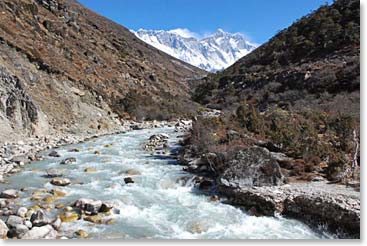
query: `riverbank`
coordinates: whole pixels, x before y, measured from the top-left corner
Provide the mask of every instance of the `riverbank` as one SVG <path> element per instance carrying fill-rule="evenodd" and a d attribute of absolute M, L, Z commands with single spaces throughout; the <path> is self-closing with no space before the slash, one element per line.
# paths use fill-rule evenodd
<path fill-rule="evenodd" d="M 24 166 L 32 161 L 37 161 L 42 159 L 42 156 L 38 155 L 39 152 L 48 149 L 56 148 L 67 145 L 79 143 L 95 138 L 107 135 L 116 134 L 139 129 L 155 128 L 165 126 L 174 126 L 183 120 L 167 122 L 169 121 L 147 121 L 143 122 L 127 121 L 123 122 L 120 127 L 110 130 L 102 130 L 98 132 L 90 133 L 78 134 L 56 133 L 58 134 L 39 137 L 31 137 L 15 142 L 7 142 L 1 145 L 0 146 L 0 183 L 4 181 L 4 176 L 13 174 L 19 172 Z"/>
<path fill-rule="evenodd" d="M 302 161 L 288 157 L 284 153 L 269 151 L 261 141 L 248 141 L 247 145 L 240 146 L 236 149 L 216 149 L 219 151 L 202 154 L 197 154 L 202 142 L 194 141 L 189 136 L 184 142 L 184 149 L 180 155 L 181 163 L 185 166 L 184 170 L 194 173 L 199 176 L 197 187 L 211 194 L 217 194 L 231 204 L 243 208 L 250 214 L 257 216 L 275 216 L 279 215 L 299 220 L 315 228 L 323 228 L 341 238 L 360 239 L 360 198 L 359 183 L 340 184 L 328 181 L 323 174 L 322 169 L 305 174 L 289 176 L 296 170 L 291 164 Z M 239 138 L 239 134 L 229 130 L 226 135 Z M 195 133 L 198 134 L 198 128 Z M 213 199 L 219 199 L 214 196 Z"/>

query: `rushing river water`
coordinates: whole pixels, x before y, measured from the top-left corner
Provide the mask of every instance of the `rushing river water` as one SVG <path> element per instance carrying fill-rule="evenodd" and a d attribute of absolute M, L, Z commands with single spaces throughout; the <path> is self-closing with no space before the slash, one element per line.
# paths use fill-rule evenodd
<path fill-rule="evenodd" d="M 56 150 L 62 155 L 58 158 L 48 157 L 45 151 L 46 159 L 26 166 L 25 170 L 8 178 L 6 184 L 0 184 L 1 189 L 12 188 L 19 189 L 26 187 L 27 191 L 21 193 L 20 202 L 28 207 L 36 203 L 30 200 L 32 192 L 41 189 L 51 189 L 55 188 L 44 175 L 46 170 L 51 168 L 58 169 L 68 178 L 72 181 L 71 185 L 59 188 L 68 194 L 54 203 L 70 204 L 80 198 L 89 198 L 112 202 L 120 210 L 120 214 L 108 215 L 116 221 L 108 225 L 100 225 L 81 220 L 69 223 L 63 223 L 62 229 L 66 235 L 81 228 L 88 232 L 90 238 L 109 239 L 123 238 L 128 239 L 196 239 L 306 239 L 327 238 L 327 235 L 313 230 L 306 225 L 296 220 L 283 218 L 263 217 L 250 216 L 240 209 L 230 205 L 218 202 L 210 202 L 208 196 L 196 191 L 189 185 L 184 185 L 176 181 L 181 177 L 193 176 L 182 170 L 182 166 L 178 165 L 176 161 L 168 156 L 153 156 L 143 150 L 142 145 L 152 134 L 161 133 L 169 134 L 172 148 L 177 148 L 177 134 L 173 128 L 159 128 L 157 129 L 139 130 L 117 135 L 106 136 L 80 144 L 66 146 Z M 125 184 L 123 178 L 127 175 L 123 172 L 130 169 L 139 170 L 141 175 L 132 176 L 134 184 Z M 68 157 L 75 157 L 78 162 L 60 166 L 60 161 Z M 54 216 L 62 211 L 55 209 L 50 212 L 50 216 Z M 87 168 L 96 168 L 95 172 L 87 173 L 83 171 Z M 73 148 L 78 148 L 81 152 L 68 152 Z M 93 154 L 96 150 L 101 151 L 99 155 Z M 109 148 L 105 144 L 113 144 Z"/>

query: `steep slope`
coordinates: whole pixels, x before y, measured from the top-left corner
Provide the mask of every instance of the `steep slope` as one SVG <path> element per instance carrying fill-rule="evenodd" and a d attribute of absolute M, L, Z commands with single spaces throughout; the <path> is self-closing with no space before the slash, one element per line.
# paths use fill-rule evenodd
<path fill-rule="evenodd" d="M 275 36 L 271 40 L 237 62 L 222 73 L 208 77 L 202 81 L 202 85 L 196 91 L 194 98 L 204 104 L 210 104 L 215 107 L 225 107 L 244 100 L 250 100 L 257 103 L 262 111 L 271 106 L 277 105 L 284 108 L 309 109 L 321 108 L 326 111 L 337 112 L 351 112 L 359 115 L 359 60 L 360 46 L 359 1 L 340 0 L 331 6 L 325 6 L 298 21 Z"/>
<path fill-rule="evenodd" d="M 196 106 L 190 101 L 188 93 L 189 89 L 187 81 L 198 76 L 203 76 L 205 72 L 182 62 L 150 46 L 138 39 L 127 29 L 89 10 L 73 0 L 5 0 L 0 2 L 0 91 L 1 101 L 0 106 L 1 138 L 26 134 L 42 134 L 49 133 L 53 130 L 63 130 L 72 132 L 95 131 L 102 128 L 107 128 L 119 123 L 119 118 L 132 116 L 140 119 L 153 118 L 167 118 L 192 112 Z"/>
<path fill-rule="evenodd" d="M 190 64 L 208 71 L 214 72 L 219 70 L 223 70 L 231 65 L 236 61 L 249 53 L 256 48 L 256 46 L 247 41 L 240 33 L 231 34 L 219 29 L 213 34 L 205 38 L 201 39 L 188 35 L 179 29 L 167 31 L 161 30 L 147 30 L 141 29 L 133 33 L 142 40 L 151 45 L 177 58 Z"/>

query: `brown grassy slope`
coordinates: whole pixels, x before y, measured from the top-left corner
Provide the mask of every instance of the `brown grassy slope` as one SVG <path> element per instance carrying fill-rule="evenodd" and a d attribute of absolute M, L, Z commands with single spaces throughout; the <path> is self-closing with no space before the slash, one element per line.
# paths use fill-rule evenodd
<path fill-rule="evenodd" d="M 353 0 L 340 0 L 329 6 L 323 6 L 313 13 L 304 17 L 276 35 L 271 40 L 237 62 L 232 66 L 221 73 L 210 76 L 201 81 L 202 85 L 197 88 L 194 97 L 197 101 L 215 107 L 224 108 L 235 105 L 244 100 L 249 100 L 256 102 L 261 112 L 272 106 L 279 106 L 285 109 L 292 108 L 298 110 L 311 109 L 319 109 L 331 112 L 343 112 L 359 114 L 359 82 L 360 25 L 359 21 L 360 11 L 359 1 Z"/>
<path fill-rule="evenodd" d="M 134 115 L 136 107 L 128 110 L 123 102 L 125 95 L 131 91 L 145 99 L 149 99 L 149 105 L 146 100 L 135 103 L 141 105 L 140 110 L 147 106 L 151 107 L 150 111 L 159 107 L 171 114 L 184 114 L 183 108 L 191 108 L 186 105 L 193 105 L 188 98 L 188 89 L 187 80 L 198 75 L 203 75 L 204 72 L 192 66 L 182 62 L 146 44 L 138 39 L 125 28 L 93 12 L 72 0 L 5 0 L 0 2 L 0 38 L 5 49 L 15 50 L 18 56 L 25 58 L 23 63 L 27 61 L 35 65 L 40 73 L 45 72 L 42 76 L 51 76 L 58 81 L 47 86 L 42 82 L 32 84 L 30 89 L 30 81 L 24 80 L 32 97 L 41 108 L 58 120 L 61 120 L 55 113 L 63 112 L 62 118 L 69 118 L 67 114 L 70 107 L 65 106 L 67 99 L 61 99 L 65 103 L 60 103 L 60 93 L 55 89 L 61 81 L 67 81 L 77 88 L 92 93 L 97 97 L 101 96 L 112 109 L 121 116 L 127 111 Z M 146 112 L 139 112 L 143 117 Z M 50 103 L 54 104 L 50 110 Z"/>

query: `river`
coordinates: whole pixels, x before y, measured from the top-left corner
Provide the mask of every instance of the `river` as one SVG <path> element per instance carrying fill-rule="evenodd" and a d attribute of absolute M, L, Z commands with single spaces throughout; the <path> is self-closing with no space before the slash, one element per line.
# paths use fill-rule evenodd
<path fill-rule="evenodd" d="M 224 203 L 209 201 L 209 196 L 199 192 L 189 183 L 176 182 L 183 177 L 190 179 L 193 175 L 182 170 L 182 168 L 172 156 L 153 156 L 142 149 L 142 145 L 152 134 L 165 133 L 170 136 L 170 144 L 172 150 L 179 147 L 177 143 L 179 133 L 175 132 L 173 128 L 166 127 L 153 129 L 137 130 L 121 134 L 101 137 L 84 143 L 62 147 L 56 150 L 62 155 L 58 158 L 48 157 L 48 151 L 44 151 L 45 159 L 28 165 L 21 172 L 6 178 L 7 183 L 0 185 L 0 190 L 27 188 L 21 194 L 17 204 L 29 207 L 37 203 L 31 200 L 32 192 L 42 189 L 50 190 L 56 188 L 63 190 L 67 195 L 59 199 L 54 203 L 71 204 L 79 198 L 89 198 L 112 202 L 117 209 L 121 210 L 119 214 L 108 215 L 107 218 L 113 218 L 114 224 L 95 224 L 82 220 L 63 224 L 60 235 L 70 235 L 79 228 L 89 232 L 89 238 L 108 239 L 264 239 L 307 239 L 330 238 L 330 235 L 316 231 L 299 221 L 282 217 L 261 217 L 251 216 L 240 209 Z M 49 183 L 50 179 L 43 177 L 49 168 L 57 169 L 73 182 L 70 186 L 56 187 Z M 125 184 L 124 179 L 126 170 L 137 170 L 142 174 L 131 176 L 135 183 Z M 60 161 L 68 157 L 76 157 L 76 163 L 60 165 Z M 53 209 L 48 212 L 52 218 L 61 213 L 62 209 Z M 95 168 L 94 172 L 87 173 L 83 171 L 87 168 Z M 80 152 L 69 152 L 75 148 L 79 148 Z M 100 150 L 100 155 L 94 152 Z"/>

